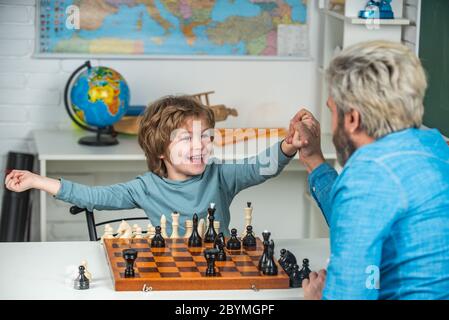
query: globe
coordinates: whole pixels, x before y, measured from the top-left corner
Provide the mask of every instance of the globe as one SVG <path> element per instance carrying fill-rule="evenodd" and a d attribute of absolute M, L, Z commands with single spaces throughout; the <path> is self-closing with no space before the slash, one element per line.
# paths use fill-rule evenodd
<path fill-rule="evenodd" d="M 125 80 L 120 73 L 110 68 L 104 66 L 92 67 L 88 60 L 86 63 L 79 67 L 71 76 L 66 86 L 65 98 L 66 108 L 72 120 L 82 128 L 91 131 L 97 132 L 97 137 L 85 137 L 79 141 L 81 144 L 96 145 L 111 145 L 119 143 L 115 138 L 112 125 L 119 121 L 126 113 L 129 107 L 130 97 L 130 93 L 129 88 Z M 100 134 L 106 134 L 111 136 L 105 137 Z"/>

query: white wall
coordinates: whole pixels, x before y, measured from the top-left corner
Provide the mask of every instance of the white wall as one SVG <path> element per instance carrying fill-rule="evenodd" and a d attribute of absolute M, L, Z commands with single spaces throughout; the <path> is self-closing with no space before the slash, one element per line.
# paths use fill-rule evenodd
<path fill-rule="evenodd" d="M 314 111 L 319 109 L 315 104 L 316 92 L 316 61 L 267 61 L 165 60 L 105 60 L 91 59 L 94 66 L 100 64 L 114 68 L 124 75 L 131 88 L 132 104 L 145 104 L 163 95 L 177 93 L 195 93 L 208 90 L 216 90 L 210 103 L 225 104 L 238 109 L 240 116 L 217 125 L 221 127 L 270 127 L 287 126 L 289 119 L 303 105 Z M 35 34 L 35 0 L 0 0 L 0 167 L 4 168 L 7 151 L 35 152 L 32 136 L 32 130 L 40 128 L 70 128 L 71 124 L 65 112 L 62 100 L 64 86 L 71 72 L 85 60 L 36 59 L 32 58 Z M 315 1 L 311 1 L 309 19 L 312 58 L 316 57 L 318 42 L 318 14 Z"/>

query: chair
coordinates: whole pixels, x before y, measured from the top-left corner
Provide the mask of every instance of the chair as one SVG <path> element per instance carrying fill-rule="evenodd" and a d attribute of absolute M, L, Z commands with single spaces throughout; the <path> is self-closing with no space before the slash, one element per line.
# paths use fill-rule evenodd
<path fill-rule="evenodd" d="M 99 223 L 95 223 L 95 219 L 94 212 L 86 209 L 75 206 L 70 207 L 70 212 L 73 216 L 74 215 L 80 214 L 81 212 L 85 212 L 89 236 L 89 240 L 92 241 L 96 241 L 100 240 L 97 233 L 97 227 L 107 224 L 123 221 L 122 220 L 128 221 L 137 220 L 148 220 L 148 217 L 135 217 L 116 219 L 105 221 Z M 144 234 L 147 231 L 143 231 Z"/>

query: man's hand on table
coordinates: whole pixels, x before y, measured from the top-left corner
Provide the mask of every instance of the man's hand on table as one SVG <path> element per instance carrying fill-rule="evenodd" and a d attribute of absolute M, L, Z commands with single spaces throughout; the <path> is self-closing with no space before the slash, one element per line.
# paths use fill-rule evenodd
<path fill-rule="evenodd" d="M 317 274 L 316 272 L 311 272 L 309 275 L 309 279 L 304 279 L 302 283 L 302 287 L 304 291 L 304 299 L 309 300 L 321 300 L 326 278 L 326 270 L 322 269 L 324 270 L 320 270 Z"/>

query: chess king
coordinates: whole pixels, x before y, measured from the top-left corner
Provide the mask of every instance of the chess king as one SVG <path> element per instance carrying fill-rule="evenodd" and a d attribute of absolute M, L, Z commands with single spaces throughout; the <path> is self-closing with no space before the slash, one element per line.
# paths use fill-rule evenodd
<path fill-rule="evenodd" d="M 319 123 L 308 110 L 301 110 L 295 118 L 293 125 L 306 144 L 300 146 L 299 157 L 309 173 L 308 180 L 311 193 L 321 209 L 330 228 L 330 261 L 326 271 L 312 272 L 302 284 L 307 299 L 411 299 L 424 300 L 449 299 L 449 149 L 439 130 L 421 128 L 424 110 L 423 102 L 427 86 L 425 72 L 418 57 L 407 47 L 399 43 L 375 41 L 356 44 L 344 50 L 331 61 L 327 71 L 329 94 L 327 105 L 331 114 L 333 139 L 338 161 L 343 168 L 340 174 L 324 160 L 320 145 Z M 287 137 L 286 141 L 296 143 L 294 138 Z"/>
<path fill-rule="evenodd" d="M 73 182 L 63 178 L 53 179 L 25 171 L 14 170 L 7 175 L 5 183 L 9 190 L 20 192 L 33 188 L 44 190 L 58 199 L 89 210 L 116 210 L 138 208 L 143 209 L 153 224 L 158 225 L 162 215 L 166 216 L 168 224 L 166 232 L 171 235 L 172 212 L 179 212 L 176 216 L 180 235 L 185 235 L 185 221 L 191 218 L 194 213 L 198 213 L 199 219 L 206 219 L 207 209 L 211 202 L 216 204 L 215 220 L 220 222 L 220 230 L 225 236 L 229 236 L 230 213 L 229 208 L 233 198 L 243 189 L 262 183 L 268 179 L 277 176 L 289 162 L 297 151 L 296 147 L 284 141 L 276 143 L 253 158 L 237 163 L 219 163 L 212 158 L 213 132 L 215 124 L 213 110 L 188 96 L 168 96 L 155 101 L 147 108 L 140 124 L 138 141 L 145 154 L 149 171 L 130 181 L 107 186 L 88 186 Z"/>

